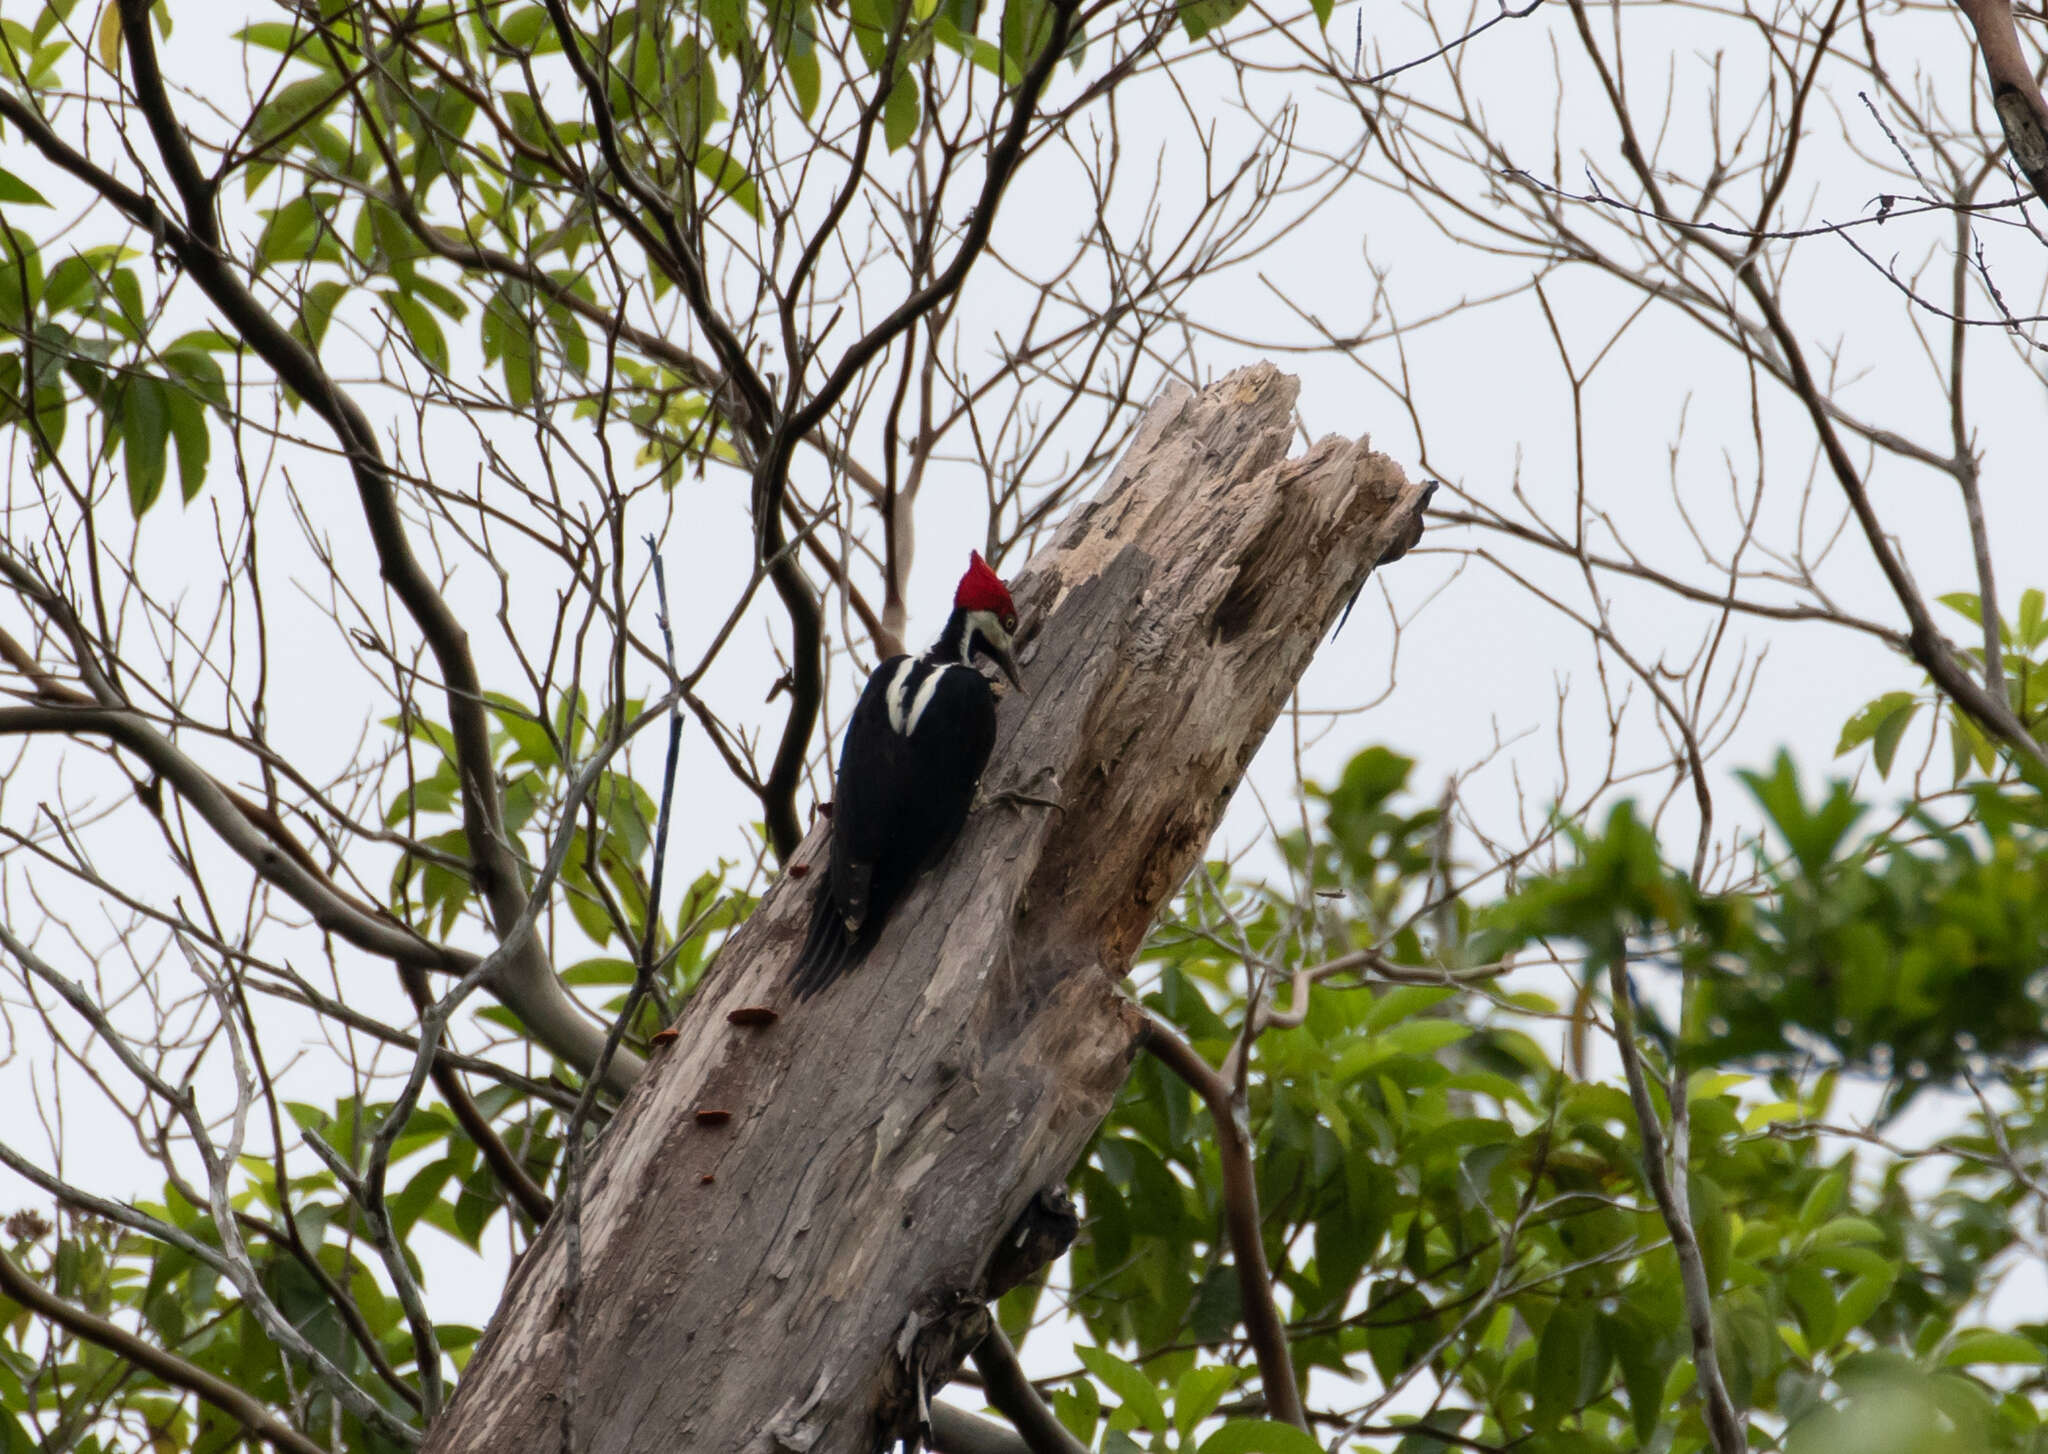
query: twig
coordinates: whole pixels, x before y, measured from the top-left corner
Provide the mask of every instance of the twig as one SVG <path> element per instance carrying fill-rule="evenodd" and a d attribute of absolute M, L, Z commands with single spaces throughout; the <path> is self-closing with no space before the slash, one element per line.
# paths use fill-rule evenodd
<path fill-rule="evenodd" d="M 1666 202 L 1663 187 L 1640 143 L 1618 80 L 1595 40 L 1584 0 L 1569 0 L 1583 48 L 1599 76 L 1614 117 L 1623 128 L 1622 151 L 1656 214 L 1675 232 L 1698 245 L 1726 267 L 1753 302 L 1783 362 L 1781 377 L 1806 409 L 1828 467 L 1854 515 L 1869 550 L 1908 620 L 1907 650 L 1951 700 L 1988 734 L 2002 741 L 2023 766 L 2048 774 L 2048 753 L 2021 724 L 2005 700 L 1992 696 L 1964 665 L 1942 635 L 1877 514 L 1864 481 L 1841 438 L 1797 336 L 1786 321 L 1762 268 L 1717 242 L 1707 228 L 1678 219 Z"/>
<path fill-rule="evenodd" d="M 385 1190 L 386 1161 L 374 1158 L 371 1176 L 357 1176 L 347 1159 L 309 1127 L 301 1136 L 327 1166 L 365 1216 L 372 1240 L 391 1278 L 415 1346 L 420 1382 L 421 1413 L 431 1421 L 445 1403 L 440 1347 L 433 1322 L 407 1260 L 407 1249 L 401 1244 L 389 1213 Z"/>
<path fill-rule="evenodd" d="M 134 189 L 62 140 L 35 109 L 13 95 L 0 94 L 0 112 L 47 161 L 92 189 L 167 250 L 253 352 L 327 423 L 348 459 L 381 571 L 432 651 L 446 687 L 446 701 L 460 779 L 463 826 L 476 884 L 501 938 L 527 905 L 518 864 L 505 837 L 482 689 L 466 633 L 410 546 L 393 479 L 367 414 L 324 368 L 316 354 L 266 310 L 221 252 L 211 184 L 205 182 L 164 88 L 151 33 L 151 0 L 118 0 L 122 33 L 133 70 L 137 105 L 180 191 L 184 218 L 170 216 L 147 192 Z M 553 1051 L 574 1064 L 594 1059 L 596 1033 L 552 971 L 540 942 L 527 935 L 523 954 L 493 980 L 493 990 Z"/>
<path fill-rule="evenodd" d="M 1964 1078 L 1978 1103 L 1988 1132 L 1999 1152 L 1999 1158 L 2005 1168 L 2022 1188 L 2048 1205 L 2048 1188 L 2021 1165 L 2011 1144 L 2003 1118 L 1995 1111 L 1974 1073 L 1965 1067 Z"/>
<path fill-rule="evenodd" d="M 207 1174 L 209 1211 L 221 1244 L 214 1248 L 169 1224 L 126 1205 L 90 1195 L 31 1164 L 0 1142 L 0 1162 L 52 1195 L 184 1251 L 226 1277 L 242 1297 L 244 1306 L 279 1347 L 306 1362 L 339 1403 L 377 1430 L 407 1444 L 419 1443 L 419 1432 L 391 1414 L 318 1349 L 304 1339 L 270 1299 L 240 1237 L 229 1201 L 227 1176 L 238 1159 L 239 1132 L 246 1112 L 246 1095 L 238 1098 L 235 1116 L 236 1155 L 220 1156 L 190 1090 L 173 1086 L 139 1057 L 85 988 L 62 974 L 0 923 L 0 944 L 27 970 L 55 990 L 88 1024 L 133 1077 L 173 1108 L 192 1133 L 193 1145 Z"/>
<path fill-rule="evenodd" d="M 252 1436 L 290 1454 L 326 1454 L 322 1447 L 277 1418 L 270 1409 L 242 1389 L 92 1313 L 76 1307 L 47 1291 L 0 1249 L 0 1292 L 48 1321 L 101 1348 L 170 1385 L 188 1391 L 238 1422 Z"/>
<path fill-rule="evenodd" d="M 430 1077 L 464 1132 L 476 1146 L 495 1178 L 537 1228 L 552 1214 L 553 1203 L 498 1134 L 466 1088 L 459 1073 L 458 1060 L 443 1047 L 436 1050 L 430 1070 Z M 424 1014 L 433 1002 L 424 974 L 414 969 L 400 968 L 400 981 L 419 1012 Z"/>
<path fill-rule="evenodd" d="M 1265 1255 L 1254 1168 L 1242 1106 L 1234 1100 L 1229 1085 L 1171 1025 L 1148 1010 L 1141 1038 L 1142 1045 L 1200 1095 L 1212 1116 L 1222 1170 L 1225 1217 L 1242 1302 L 1246 1332 L 1256 1356 L 1267 1401 L 1274 1418 L 1305 1430 L 1309 1427 L 1297 1385 L 1284 1323 L 1274 1298 L 1270 1271 Z"/>
<path fill-rule="evenodd" d="M 636 973 L 667 1019 L 669 1012 L 653 982 L 654 946 L 659 918 L 665 867 L 666 847 L 682 727 L 673 634 L 665 580 L 664 560 L 651 533 L 644 539 L 651 556 L 659 611 L 657 621 L 662 634 L 672 697 L 669 712 L 669 728 L 659 807 L 655 829 L 650 889 Z"/>
<path fill-rule="evenodd" d="M 1642 1143 L 1644 1169 L 1681 1269 L 1681 1287 L 1688 1317 L 1697 1378 L 1709 1437 L 1716 1454 L 1747 1454 L 1746 1434 L 1722 1378 L 1715 1345 L 1711 1291 L 1681 1182 L 1676 1187 L 1668 1170 L 1663 1128 L 1650 1093 L 1635 1039 L 1627 973 L 1627 955 L 1625 945 L 1611 956 L 1608 969 L 1615 1038 L 1623 1062 Z"/>
<path fill-rule="evenodd" d="M 61 1202 L 174 1247 L 228 1279 L 243 1299 L 243 1304 L 279 1349 L 311 1367 L 321 1385 L 351 1414 L 408 1449 L 421 1443 L 420 1431 L 392 1414 L 301 1335 L 268 1298 L 245 1254 L 236 1257 L 174 1226 L 122 1202 L 101 1197 L 56 1176 L 0 1141 L 0 1164 Z"/>
<path fill-rule="evenodd" d="M 1994 103 L 2013 159 L 2044 202 L 2048 202 L 2048 106 L 2018 36 L 2010 0 L 1956 0 L 1976 33 Z"/>

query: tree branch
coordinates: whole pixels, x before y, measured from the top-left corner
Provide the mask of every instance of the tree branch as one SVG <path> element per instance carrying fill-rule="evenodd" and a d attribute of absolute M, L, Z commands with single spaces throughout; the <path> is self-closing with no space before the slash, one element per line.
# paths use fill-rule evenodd
<path fill-rule="evenodd" d="M 367 415 L 328 375 L 315 355 L 268 312 L 234 272 L 216 242 L 211 194 L 161 84 L 149 19 L 152 0 L 118 0 L 122 32 L 136 84 L 136 102 L 188 212 L 182 222 L 166 214 L 146 193 L 129 187 L 63 142 L 37 112 L 13 95 L 0 95 L 0 115 L 12 122 L 48 161 L 92 188 L 168 249 L 215 307 L 284 384 L 302 396 L 334 432 L 347 456 L 383 576 L 422 633 L 441 671 L 461 788 L 462 817 L 475 884 L 500 935 L 518 920 L 526 902 L 518 864 L 504 831 L 482 692 L 465 630 L 423 570 L 409 544 L 389 473 Z M 582 1068 L 594 1063 L 604 1036 L 556 980 L 539 938 L 533 936 L 495 978 L 491 989 L 521 1016 L 550 1050 Z M 631 1066 L 622 1058 L 618 1092 L 631 1083 Z"/>
<path fill-rule="evenodd" d="M 1805 407 L 1830 469 L 1856 518 L 1865 542 L 1908 619 L 1907 651 L 1956 705 L 2034 770 L 2048 776 L 2048 754 L 2017 719 L 2007 702 L 1993 695 L 1975 679 L 1944 639 L 1879 520 L 1862 478 L 1840 436 L 1824 394 L 1813 377 L 1801 345 L 1785 319 L 1754 255 L 1736 254 L 1716 241 L 1706 229 L 1678 218 L 1667 204 L 1659 181 L 1639 141 L 1622 92 L 1594 38 L 1584 0 L 1570 0 L 1581 44 L 1601 79 L 1612 112 L 1622 129 L 1622 154 L 1664 224 L 1707 251 L 1733 274 L 1761 313 L 1766 332 L 1781 353 L 1790 387 Z"/>
<path fill-rule="evenodd" d="M 170 1386 L 187 1391 L 236 1420 L 249 1434 L 288 1454 L 328 1454 L 321 1446 L 280 1420 L 263 1403 L 232 1384 L 98 1316 L 55 1297 L 22 1270 L 4 1250 L 0 1248 L 0 1293 L 54 1324 L 128 1362 Z"/>
<path fill-rule="evenodd" d="M 1029 1444 L 1016 1433 L 992 1421 L 942 1401 L 934 1400 L 931 1407 L 930 1446 L 935 1454 L 1045 1454 Z"/>
<path fill-rule="evenodd" d="M 795 445 L 819 426 L 862 371 L 904 331 L 956 292 L 987 245 L 1003 193 L 1020 163 L 1039 99 L 1071 37 L 1079 9 L 1078 0 L 1056 0 L 1052 34 L 1019 83 L 1007 127 L 990 154 L 983 185 L 962 240 L 946 268 L 927 286 L 915 291 L 845 353 L 826 380 L 806 403 L 795 405 L 801 371 L 792 362 L 791 407 L 765 448 L 756 469 L 754 504 L 758 556 L 765 561 L 780 552 L 782 539 L 780 513 Z M 796 804 L 822 694 L 822 638 L 818 606 L 800 570 L 791 562 L 775 572 L 774 583 L 792 622 L 791 706 L 761 795 L 770 835 L 778 856 L 787 860 L 802 836 Z"/>
<path fill-rule="evenodd" d="M 2021 46 L 2010 0 L 1956 0 L 1975 31 L 1995 109 L 2008 142 L 2011 157 L 2044 202 L 2048 202 L 2048 105 Z"/>
<path fill-rule="evenodd" d="M 1711 1292 L 1682 1183 L 1675 1185 L 1669 1169 L 1663 1128 L 1649 1090 L 1635 1038 L 1625 945 L 1611 956 L 1608 969 L 1615 1039 L 1622 1059 L 1642 1143 L 1644 1172 L 1669 1234 L 1681 1271 L 1681 1288 L 1688 1317 L 1696 1374 L 1709 1436 L 1716 1454 L 1746 1454 L 1747 1446 L 1743 1424 L 1731 1400 L 1720 1369 L 1715 1341 Z M 1672 1094 L 1685 1093 L 1682 1084 Z"/>
<path fill-rule="evenodd" d="M 464 1132 L 476 1146 L 498 1182 L 516 1202 L 535 1227 L 544 1224 L 553 1211 L 553 1203 L 503 1141 L 468 1092 L 446 1048 L 437 1045 L 430 1070 L 431 1078 Z M 424 1015 L 432 1006 L 432 997 L 423 974 L 411 967 L 400 967 L 400 980 L 416 1009 Z"/>
<path fill-rule="evenodd" d="M 1243 1309 L 1245 1329 L 1257 1359 L 1268 1408 L 1274 1418 L 1307 1431 L 1308 1423 L 1301 1400 L 1285 1326 L 1274 1297 L 1271 1274 L 1265 1255 L 1254 1164 L 1242 1108 L 1229 1083 L 1165 1020 L 1148 1011 L 1141 1042 L 1144 1048 L 1194 1090 L 1211 1112 L 1222 1171 L 1225 1218 Z"/>
<path fill-rule="evenodd" d="M 994 1325 L 970 1355 L 982 1378 L 988 1403 L 1008 1419 L 1030 1454 L 1088 1454 L 1087 1448 L 1062 1425 L 1026 1375 L 1015 1350 L 1000 1327 Z"/>

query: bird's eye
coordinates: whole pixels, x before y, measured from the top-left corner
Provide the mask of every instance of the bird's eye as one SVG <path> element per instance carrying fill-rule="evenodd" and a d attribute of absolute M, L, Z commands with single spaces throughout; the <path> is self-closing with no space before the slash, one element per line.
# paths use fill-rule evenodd
<path fill-rule="evenodd" d="M 1016 615 L 1007 615 L 1002 618 L 1001 624 L 1006 633 L 1014 633 L 1017 628 L 1018 623 Z"/>

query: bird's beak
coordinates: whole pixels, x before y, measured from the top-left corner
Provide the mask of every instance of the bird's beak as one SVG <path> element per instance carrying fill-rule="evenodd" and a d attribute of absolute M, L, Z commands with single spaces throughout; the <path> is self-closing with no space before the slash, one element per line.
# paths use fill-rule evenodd
<path fill-rule="evenodd" d="M 1029 695 L 1022 682 L 1018 666 L 1012 653 L 1007 647 L 989 644 L 988 651 L 1013 686 L 1021 693 Z"/>

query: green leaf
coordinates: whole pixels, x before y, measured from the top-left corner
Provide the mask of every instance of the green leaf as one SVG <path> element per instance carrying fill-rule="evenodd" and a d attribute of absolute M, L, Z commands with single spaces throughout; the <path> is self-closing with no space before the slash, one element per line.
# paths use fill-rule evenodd
<path fill-rule="evenodd" d="M 1810 1263 L 1800 1263 L 1785 1274 L 1783 1286 L 1811 1347 L 1818 1350 L 1830 1347 L 1837 1337 L 1838 1305 L 1832 1284 L 1822 1269 Z"/>
<path fill-rule="evenodd" d="M 914 73 L 907 70 L 896 79 L 885 100 L 883 118 L 884 136 L 889 152 L 900 150 L 916 132 L 921 116 L 921 98 L 917 79 Z"/>
<path fill-rule="evenodd" d="M 1888 777 L 1898 746 L 1905 730 L 1919 710 L 1919 703 L 1915 701 L 1887 717 L 1879 727 L 1873 739 L 1873 761 L 1882 779 Z"/>
<path fill-rule="evenodd" d="M 1159 1390 L 1139 1369 L 1103 1349 L 1082 1345 L 1075 1350 L 1084 1366 L 1119 1398 L 1123 1408 L 1154 1433 L 1165 1434 L 1171 1427 Z"/>
<path fill-rule="evenodd" d="M 762 214 L 755 181 L 739 161 L 717 146 L 706 143 L 698 147 L 696 166 L 699 172 L 757 222 L 761 220 Z"/>
<path fill-rule="evenodd" d="M 114 306 L 111 313 L 102 313 L 126 338 L 140 341 L 147 319 L 140 285 L 133 268 L 120 268 L 111 273 L 108 280 Z"/>
<path fill-rule="evenodd" d="M 1198 1424 L 1212 1413 L 1225 1395 L 1245 1378 L 1246 1370 L 1222 1365 L 1207 1365 L 1188 1369 L 1175 1383 L 1173 1403 L 1174 1431 L 1184 1443 Z"/>
<path fill-rule="evenodd" d="M 814 114 L 820 99 L 822 78 L 820 64 L 813 49 L 807 47 L 800 52 L 793 50 L 785 61 L 785 71 L 798 104 L 800 114 L 807 119 Z"/>
<path fill-rule="evenodd" d="M 698 9 L 709 25 L 713 43 L 719 54 L 728 57 L 738 54 L 747 48 L 750 37 L 745 0 L 703 0 Z"/>
<path fill-rule="evenodd" d="M 1956 782 L 1960 782 L 1967 774 L 1972 765 L 1987 776 L 1995 771 L 1997 761 L 1995 748 L 1973 720 L 1957 706 L 1951 702 L 1949 712 Z"/>
<path fill-rule="evenodd" d="M 554 40 L 555 33 L 546 13 L 539 5 L 529 5 L 514 12 L 499 23 L 498 32 L 505 44 L 518 51 L 535 51 L 544 36 Z"/>
<path fill-rule="evenodd" d="M 318 352 L 336 306 L 347 291 L 344 284 L 333 280 L 321 280 L 306 289 L 301 305 L 297 331 L 312 350 Z"/>
<path fill-rule="evenodd" d="M 1451 998 L 1457 993 L 1454 988 L 1422 985 L 1405 985 L 1391 988 L 1377 995 L 1370 1008 L 1357 1024 L 1362 1031 L 1376 1031 L 1420 1015 Z"/>
<path fill-rule="evenodd" d="M 1956 1335 L 1943 1357 L 1943 1366 L 1952 1367 L 1989 1364 L 2012 1365 L 2040 1365 L 2045 1359 L 2041 1345 L 2017 1333 L 1991 1329 L 1974 1329 Z"/>
<path fill-rule="evenodd" d="M 1639 1446 L 1648 1446 L 1665 1415 L 1664 1389 L 1676 1357 L 1668 1348 L 1669 1340 L 1658 1333 L 1651 1319 L 1634 1306 L 1624 1306 L 1620 1314 L 1605 1325 L 1604 1342 L 1612 1349 L 1627 1395 L 1633 1428 Z"/>
<path fill-rule="evenodd" d="M 1093 1382 L 1085 1378 L 1076 1378 L 1070 1389 L 1058 1389 L 1053 1392 L 1052 1398 L 1055 1415 L 1067 1430 L 1085 1445 L 1092 1445 L 1101 1410 L 1099 1398 Z"/>
<path fill-rule="evenodd" d="M 326 226 L 315 197 L 310 194 L 292 198 L 283 206 L 268 212 L 265 227 L 257 242 L 258 264 L 290 263 L 307 260 L 319 254 L 324 239 L 331 248 L 332 240 L 326 237 Z"/>
<path fill-rule="evenodd" d="M 346 89 L 345 83 L 330 72 L 295 81 L 281 88 L 261 110 L 252 128 L 254 136 L 261 139 L 252 144 L 252 149 L 259 151 L 287 133 L 295 131 L 335 101 Z"/>
<path fill-rule="evenodd" d="M 1811 1188 L 1798 1213 L 1797 1222 L 1802 1231 L 1813 1231 L 1834 1216 L 1845 1202 L 1848 1182 L 1847 1171 L 1838 1169 L 1824 1176 Z"/>
<path fill-rule="evenodd" d="M 526 311 L 527 292 L 523 287 L 514 286 L 500 289 L 483 311 L 480 321 L 482 345 L 485 361 L 501 363 L 509 398 L 515 407 L 526 407 L 534 400 L 537 382 L 537 345 L 531 320 Z"/>
<path fill-rule="evenodd" d="M 0 203 L 46 207 L 51 205 L 34 187 L 4 167 L 0 167 Z"/>
<path fill-rule="evenodd" d="M 965 32 L 947 16 L 941 14 L 933 21 L 933 33 L 938 42 L 969 57 L 978 67 L 1000 78 L 1006 86 L 1014 87 L 1021 80 L 1022 70 L 1006 57 L 998 46 L 984 39 Z"/>
<path fill-rule="evenodd" d="M 1239 1420 L 1227 1423 L 1204 1440 L 1199 1448 L 1199 1454 L 1323 1454 L 1321 1446 L 1309 1435 L 1291 1425 L 1268 1420 Z"/>
<path fill-rule="evenodd" d="M 584 960 L 561 972 L 561 977 L 565 983 L 575 986 L 606 986 L 619 987 L 632 984 L 636 977 L 636 966 L 632 961 L 611 957 L 598 957 Z"/>
<path fill-rule="evenodd" d="M 1869 702 L 1848 719 L 1841 732 L 1834 755 L 1839 758 L 1874 737 L 1883 723 L 1898 712 L 1913 705 L 1915 701 L 1914 694 L 1906 691 L 1891 691 L 1883 694 Z"/>
<path fill-rule="evenodd" d="M 1980 628 L 1983 624 L 1982 602 L 1974 593 L 1947 593 L 1937 598 L 1939 602 L 1961 615 Z"/>
<path fill-rule="evenodd" d="M 449 354 L 445 336 L 431 309 L 415 298 L 396 290 L 385 290 L 379 295 L 398 319 L 408 338 L 423 360 L 437 373 L 445 376 L 449 369 Z"/>
<path fill-rule="evenodd" d="M 1539 1335 L 1534 1374 L 1532 1426 L 1539 1431 L 1552 1428 L 1578 1405 L 1581 1386 L 1598 1344 L 1597 1325 L 1591 1309 L 1581 1301 L 1559 1303 Z"/>
<path fill-rule="evenodd" d="M 292 54 L 304 32 L 294 25 L 282 22 L 257 22 L 234 32 L 231 38 L 255 46 L 282 54 Z"/>
<path fill-rule="evenodd" d="M 1179 11 L 1183 29 L 1190 40 L 1197 40 L 1226 24 L 1244 9 L 1246 0 L 1181 0 Z"/>
<path fill-rule="evenodd" d="M 188 503 L 197 496 L 204 485 L 210 457 L 210 435 L 204 406 L 190 394 L 167 390 L 166 401 L 169 412 L 169 427 L 177 448 L 182 502 Z"/>
<path fill-rule="evenodd" d="M 439 1199 L 441 1191 L 455 1172 L 453 1158 L 445 1157 L 435 1161 L 413 1176 L 404 1189 L 388 1199 L 387 1208 L 395 1233 L 402 1239 L 409 1237 L 415 1224 L 430 1205 Z M 439 1138 L 444 1142 L 448 1136 L 444 1130 Z"/>
<path fill-rule="evenodd" d="M 96 38 L 99 57 L 103 65 L 110 71 L 118 70 L 120 64 L 122 39 L 120 8 L 116 3 L 106 3 Z"/>
<path fill-rule="evenodd" d="M 229 405 L 225 376 L 219 363 L 213 356 L 214 351 L 233 352 L 235 346 L 222 336 L 209 330 L 201 330 L 182 335 L 163 351 L 163 362 L 172 374 L 202 401 L 223 410 Z"/>
<path fill-rule="evenodd" d="M 1770 775 L 1749 771 L 1738 773 L 1790 849 L 1806 877 L 1818 880 L 1856 822 L 1864 815 L 1865 807 L 1853 799 L 1845 782 L 1830 782 L 1827 796 L 1816 808 L 1808 809 L 1790 753 L 1780 750 Z"/>
<path fill-rule="evenodd" d="M 73 255 L 62 260 L 51 270 L 42 290 L 42 307 L 46 314 L 53 315 L 76 308 L 100 288 L 99 276 L 92 262 L 83 256 Z"/>
<path fill-rule="evenodd" d="M 1332 1078 L 1347 1084 L 1386 1062 L 1400 1058 L 1428 1058 L 1471 1035 L 1472 1027 L 1461 1022 L 1441 1019 L 1403 1021 L 1382 1034 L 1366 1037 L 1346 1049 L 1331 1067 Z"/>
<path fill-rule="evenodd" d="M 140 376 L 129 379 L 122 395 L 121 429 L 132 516 L 139 520 L 157 500 L 166 475 L 169 420 L 164 388 L 156 379 Z"/>
<path fill-rule="evenodd" d="M 493 716 L 501 731 L 516 745 L 510 762 L 527 762 L 543 768 L 551 768 L 559 764 L 554 744 L 546 724 L 536 719 L 532 712 L 510 697 L 500 693 L 488 692 L 486 696 Z"/>
<path fill-rule="evenodd" d="M 2028 588 L 2020 597 L 2017 621 L 2017 634 L 2020 645 L 2031 651 L 2048 641 L 2048 619 L 2044 619 L 2044 594 L 2039 588 Z"/>

